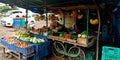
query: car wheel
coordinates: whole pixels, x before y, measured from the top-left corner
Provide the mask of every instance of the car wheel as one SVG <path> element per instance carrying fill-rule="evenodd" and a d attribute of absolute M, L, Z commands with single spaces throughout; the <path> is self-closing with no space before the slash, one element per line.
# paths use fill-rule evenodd
<path fill-rule="evenodd" d="M 4 28 L 6 25 L 1 23 L 1 24 Z"/>

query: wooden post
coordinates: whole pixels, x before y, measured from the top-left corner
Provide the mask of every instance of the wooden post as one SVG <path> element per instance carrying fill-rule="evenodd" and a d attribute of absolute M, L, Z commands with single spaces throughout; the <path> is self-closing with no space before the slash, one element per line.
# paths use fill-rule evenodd
<path fill-rule="evenodd" d="M 46 0 L 43 2 L 45 2 L 44 5 L 44 11 L 46 14 L 46 18 L 45 16 L 46 20 L 46 30 L 47 28 L 46 33 L 48 30 L 48 23 L 47 12 L 47 4 Z"/>

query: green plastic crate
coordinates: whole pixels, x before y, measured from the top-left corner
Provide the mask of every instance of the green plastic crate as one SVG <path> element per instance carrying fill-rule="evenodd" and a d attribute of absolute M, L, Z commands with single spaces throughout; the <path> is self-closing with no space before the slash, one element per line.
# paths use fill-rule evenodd
<path fill-rule="evenodd" d="M 120 60 L 120 48 L 112 47 L 107 46 L 103 46 L 102 49 L 102 56 L 101 60 Z"/>
<path fill-rule="evenodd" d="M 91 51 L 87 51 L 86 55 L 85 60 L 94 60 L 95 54 L 95 52 Z M 84 60 L 84 58 L 80 58 L 78 56 L 76 60 Z"/>

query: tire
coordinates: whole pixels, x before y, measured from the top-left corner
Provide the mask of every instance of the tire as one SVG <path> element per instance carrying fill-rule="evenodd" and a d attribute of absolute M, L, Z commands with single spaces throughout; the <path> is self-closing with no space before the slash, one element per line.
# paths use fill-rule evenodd
<path fill-rule="evenodd" d="M 57 48 L 59 50 L 64 50 L 64 47 L 61 42 L 56 42 L 56 40 L 53 44 L 52 48 L 52 52 L 55 57 L 60 58 L 64 57 L 64 54 L 59 53 L 56 49 Z M 57 46 L 58 44 L 59 46 L 60 47 Z M 61 44 L 61 48 L 60 46 Z"/>
<path fill-rule="evenodd" d="M 78 58 L 84 58 L 84 60 L 85 60 L 85 54 L 83 50 L 79 47 L 74 46 L 69 49 L 68 53 L 73 54 L 77 54 L 76 50 L 77 52 L 77 48 L 78 49 L 80 49 L 80 54 L 76 57 L 69 57 L 69 60 L 78 60 Z M 78 50 L 78 51 L 79 51 L 79 50 Z"/>

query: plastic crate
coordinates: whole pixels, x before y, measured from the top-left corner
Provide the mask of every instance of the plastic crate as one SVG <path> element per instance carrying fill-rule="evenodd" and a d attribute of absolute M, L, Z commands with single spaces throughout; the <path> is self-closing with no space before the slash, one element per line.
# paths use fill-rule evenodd
<path fill-rule="evenodd" d="M 95 56 L 95 52 L 91 51 L 87 51 L 86 55 L 85 60 L 94 60 Z M 84 58 L 80 58 L 78 56 L 76 60 L 84 60 Z"/>
<path fill-rule="evenodd" d="M 43 39 L 46 41 L 44 42 L 39 44 L 35 44 L 35 52 L 36 50 L 35 60 L 42 60 L 40 59 L 50 54 L 51 53 L 50 46 L 50 41 L 47 40 L 49 39 L 45 36 L 35 34 L 34 37 L 38 38 Z"/>
<path fill-rule="evenodd" d="M 34 37 L 42 39 L 44 39 L 45 42 L 49 42 L 47 36 L 40 35 L 38 34 L 34 34 Z"/>
<path fill-rule="evenodd" d="M 16 18 L 13 19 L 14 23 L 13 21 L 14 28 L 16 28 L 20 27 L 20 19 L 14 19 Z"/>
<path fill-rule="evenodd" d="M 14 43 L 14 47 L 13 45 L 14 49 L 13 50 L 22 54 L 25 55 L 32 53 L 36 50 L 33 49 L 35 49 L 34 44 L 31 44 L 27 43 L 27 44 L 31 45 L 25 48 L 23 48 L 17 47 Z"/>
<path fill-rule="evenodd" d="M 7 42 L 2 38 L 1 41 L 2 44 L 8 48 L 13 50 L 14 48 L 14 44 L 10 44 Z"/>
<path fill-rule="evenodd" d="M 25 57 L 27 56 L 22 56 L 22 60 L 35 60 L 35 56 Z"/>
<path fill-rule="evenodd" d="M 43 44 L 35 45 L 36 47 L 36 55 L 35 56 L 36 60 L 39 60 L 44 57 L 50 54 L 51 53 L 50 48 L 50 44 L 48 43 L 41 43 Z"/>
<path fill-rule="evenodd" d="M 35 48 L 33 44 L 25 42 L 31 46 L 27 47 L 28 48 L 20 48 L 15 45 L 18 43 L 12 44 L 10 44 L 7 42 L 2 38 L 1 41 L 2 44 L 8 48 L 12 50 L 20 53 L 24 55 L 29 54 L 33 52 L 34 52 L 34 48 Z M 22 42 L 23 42 L 25 41 L 19 40 Z"/>
<path fill-rule="evenodd" d="M 120 60 L 120 48 L 112 47 L 107 46 L 103 46 L 102 49 L 102 56 L 101 60 Z"/>
<path fill-rule="evenodd" d="M 21 18 L 20 21 L 20 27 L 25 27 L 26 26 L 26 22 L 24 18 Z"/>

